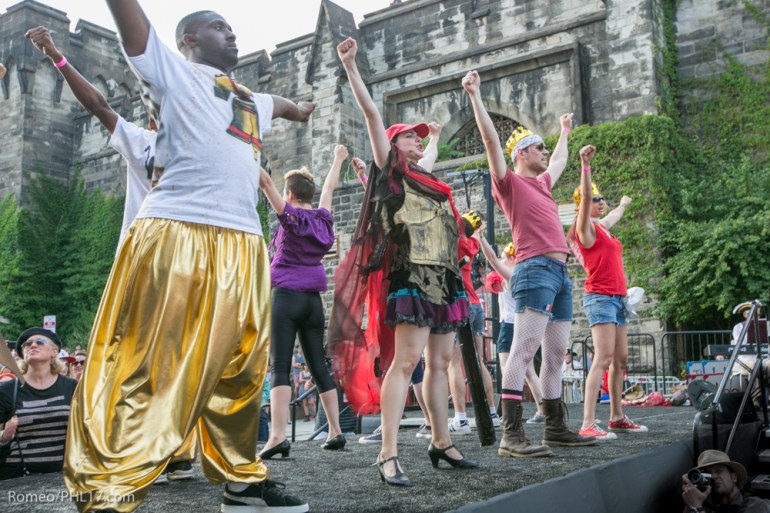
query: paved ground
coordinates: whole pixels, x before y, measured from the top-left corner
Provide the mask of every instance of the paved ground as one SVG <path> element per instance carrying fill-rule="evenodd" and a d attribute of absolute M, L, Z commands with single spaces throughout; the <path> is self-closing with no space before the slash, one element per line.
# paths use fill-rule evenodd
<path fill-rule="evenodd" d="M 402 464 L 415 485 L 413 489 L 397 489 L 381 483 L 376 469 L 371 466 L 377 457 L 378 446 L 358 444 L 356 438 L 350 440 L 344 452 L 323 451 L 319 441 L 303 441 L 312 430 L 311 423 L 297 421 L 297 442 L 292 445 L 291 458 L 267 462 L 273 479 L 284 482 L 290 492 L 308 501 L 312 512 L 443 512 L 601 463 L 681 440 L 690 440 L 694 409 L 687 407 L 631 407 L 627 412 L 632 419 L 649 426 L 648 434 L 620 435 L 619 440 L 592 447 L 554 449 L 555 457 L 524 460 L 497 457 L 496 446 L 481 447 L 475 432 L 468 436 L 456 437 L 454 441 L 469 458 L 479 461 L 482 468 L 471 471 L 458 471 L 445 468 L 433 469 L 427 456 L 428 440 L 415 438 L 416 428 L 403 428 L 399 439 Z M 67 499 L 60 474 L 34 476 L 0 482 L 0 513 L 73 513 L 77 510 Z M 159 513 L 217 512 L 221 499 L 221 486 L 209 485 L 196 466 L 196 477 L 189 481 L 158 484 L 137 511 Z M 574 427 L 579 425 L 582 413 L 580 405 L 571 405 L 572 415 L 569 424 Z M 527 434 L 533 440 L 541 440 L 543 427 L 526 425 Z M 597 416 L 606 421 L 609 414 L 607 405 L 598 405 Z M 529 404 L 525 406 L 525 415 L 530 416 L 534 406 Z M 37 501 L 31 498 L 43 494 Z"/>

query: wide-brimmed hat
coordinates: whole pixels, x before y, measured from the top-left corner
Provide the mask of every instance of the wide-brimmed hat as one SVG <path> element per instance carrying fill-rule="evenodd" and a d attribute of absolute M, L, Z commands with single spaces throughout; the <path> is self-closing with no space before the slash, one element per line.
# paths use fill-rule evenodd
<path fill-rule="evenodd" d="M 728 455 L 722 451 L 710 449 L 702 452 L 698 457 L 697 466 L 692 469 L 704 470 L 705 467 L 718 464 L 727 466 L 732 472 L 736 473 L 737 477 L 737 487 L 742 489 L 747 480 L 747 472 L 744 466 L 737 462 L 731 461 Z"/>
<path fill-rule="evenodd" d="M 748 301 L 739 304 L 735 306 L 732 312 L 734 314 L 738 314 L 751 309 L 752 305 L 752 302 Z"/>
<path fill-rule="evenodd" d="M 392 125 L 386 129 L 386 134 L 390 142 L 399 134 L 410 130 L 414 130 L 420 138 L 428 137 L 429 131 L 428 125 L 424 123 L 419 123 L 415 124 L 396 124 Z"/>
<path fill-rule="evenodd" d="M 647 395 L 642 384 L 637 383 L 625 390 L 623 394 L 623 399 L 629 401 L 633 401 L 641 399 Z"/>
<path fill-rule="evenodd" d="M 61 350 L 62 346 L 62 342 L 54 332 L 43 328 L 35 327 L 26 330 L 17 338 L 15 349 L 20 358 L 24 358 L 22 345 L 31 337 L 35 335 L 39 335 L 47 337 L 49 339 Z"/>

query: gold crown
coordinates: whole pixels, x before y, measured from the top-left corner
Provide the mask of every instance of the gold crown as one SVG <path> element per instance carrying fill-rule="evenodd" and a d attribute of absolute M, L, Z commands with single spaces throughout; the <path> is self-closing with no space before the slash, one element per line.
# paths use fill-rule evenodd
<path fill-rule="evenodd" d="M 472 227 L 475 231 L 480 226 L 482 222 L 482 217 L 477 211 L 473 210 L 465 213 L 462 216 Z"/>
<path fill-rule="evenodd" d="M 513 159 L 513 155 L 511 155 L 517 143 L 522 139 L 531 135 L 532 135 L 532 132 L 522 126 L 517 126 L 512 132 L 506 144 L 506 151 Z"/>
<path fill-rule="evenodd" d="M 579 185 L 575 190 L 573 194 L 573 198 L 577 209 L 581 202 L 581 188 Z M 601 196 L 601 193 L 595 183 L 592 182 L 592 197 Z"/>

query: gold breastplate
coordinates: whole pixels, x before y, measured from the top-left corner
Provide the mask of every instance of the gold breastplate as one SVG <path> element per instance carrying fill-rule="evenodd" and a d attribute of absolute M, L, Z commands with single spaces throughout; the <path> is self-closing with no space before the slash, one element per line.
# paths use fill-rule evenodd
<path fill-rule="evenodd" d="M 394 221 L 398 224 L 403 224 L 408 232 L 410 243 L 410 250 L 409 259 L 412 263 L 427 265 L 440 265 L 459 273 L 457 262 L 458 258 L 458 237 L 456 219 L 447 209 L 448 202 L 440 202 L 417 193 L 404 181 L 405 197 L 403 205 L 394 215 Z"/>

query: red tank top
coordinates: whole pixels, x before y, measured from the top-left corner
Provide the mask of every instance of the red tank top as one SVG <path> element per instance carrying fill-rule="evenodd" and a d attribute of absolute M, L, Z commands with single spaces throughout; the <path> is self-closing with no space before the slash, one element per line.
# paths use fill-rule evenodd
<path fill-rule="evenodd" d="M 608 230 L 594 221 L 596 233 L 596 240 L 591 248 L 586 248 L 577 240 L 583 260 L 583 265 L 589 275 L 585 283 L 585 292 L 609 295 L 626 295 L 627 291 L 622 254 L 622 244 L 617 238 L 610 234 Z"/>

